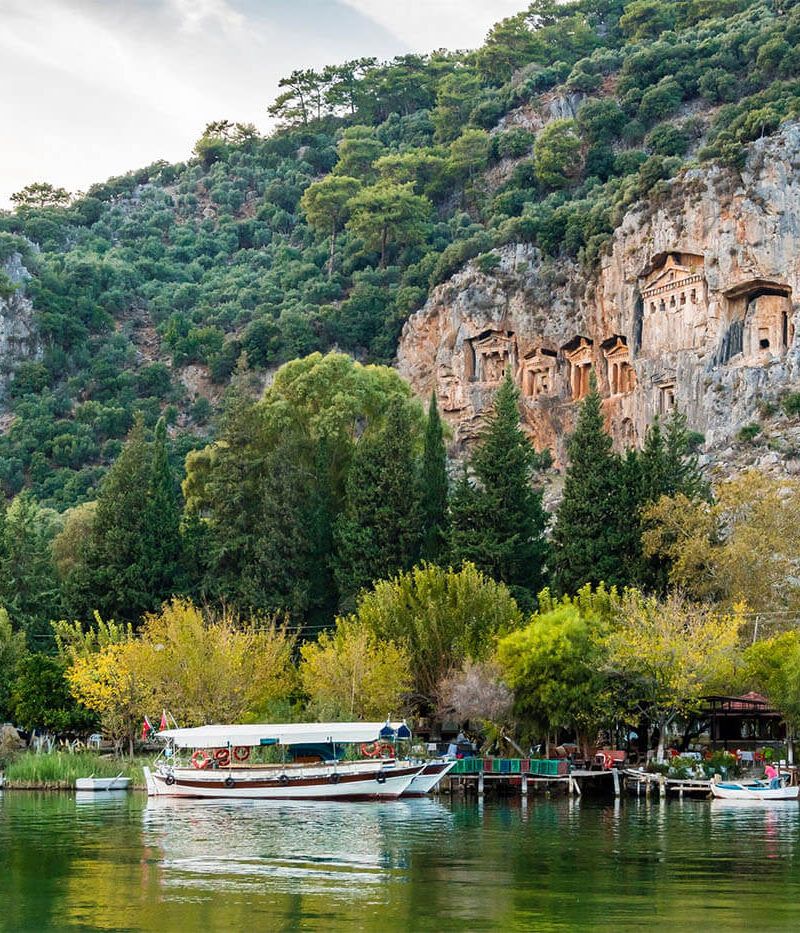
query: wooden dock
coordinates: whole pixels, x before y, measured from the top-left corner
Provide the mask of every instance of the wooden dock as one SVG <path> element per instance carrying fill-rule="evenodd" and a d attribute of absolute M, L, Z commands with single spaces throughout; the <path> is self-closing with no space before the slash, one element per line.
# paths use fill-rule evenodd
<path fill-rule="evenodd" d="M 519 793 L 526 798 L 530 792 L 546 792 L 560 791 L 579 797 L 586 793 L 602 793 L 620 797 L 625 793 L 647 798 L 675 796 L 681 799 L 685 796 L 706 797 L 710 795 L 710 781 L 699 779 L 678 779 L 659 774 L 631 768 L 624 769 L 616 768 L 600 770 L 575 769 L 559 774 L 553 773 L 543 774 L 526 771 L 493 770 L 487 762 L 486 767 L 476 761 L 477 766 L 466 772 L 451 773 L 439 786 L 439 792 L 449 793 L 464 792 L 483 797 L 488 785 Z"/>
<path fill-rule="evenodd" d="M 650 797 L 653 788 L 659 797 L 666 797 L 671 794 L 682 798 L 686 795 L 693 796 L 707 796 L 711 793 L 710 789 L 711 781 L 699 779 L 683 779 L 669 778 L 662 774 L 652 773 L 634 769 L 625 769 L 623 772 L 626 788 L 637 796 Z"/>
<path fill-rule="evenodd" d="M 477 773 L 452 775 L 445 779 L 440 786 L 441 790 L 452 793 L 462 790 L 475 793 L 480 797 L 484 795 L 487 783 L 508 787 L 518 787 L 522 796 L 527 797 L 529 792 L 550 792 L 555 789 L 562 790 L 568 794 L 580 796 L 588 789 L 599 789 L 613 792 L 615 796 L 620 796 L 621 790 L 620 771 L 613 769 L 609 771 L 591 770 L 575 770 L 563 775 L 542 775 L 526 773 L 504 773 L 481 771 Z"/>

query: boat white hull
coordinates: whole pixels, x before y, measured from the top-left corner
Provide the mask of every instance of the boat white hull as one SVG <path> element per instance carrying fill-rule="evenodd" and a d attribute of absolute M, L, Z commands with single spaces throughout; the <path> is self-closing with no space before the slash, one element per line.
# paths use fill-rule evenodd
<path fill-rule="evenodd" d="M 219 770 L 207 772 L 200 770 L 180 768 L 151 770 L 144 767 L 148 795 L 169 797 L 247 799 L 394 799 L 400 797 L 417 774 L 423 770 L 424 766 L 382 768 L 373 764 L 370 769 L 360 768 L 327 769 L 321 772 L 279 773 L 261 770 Z"/>
<path fill-rule="evenodd" d="M 711 783 L 711 792 L 716 799 L 732 800 L 766 801 L 789 800 L 797 800 L 800 787 L 794 786 L 789 786 L 772 789 L 765 785 L 748 785 L 724 783 L 720 784 Z"/>
<path fill-rule="evenodd" d="M 91 778 L 80 778 L 76 780 L 75 790 L 83 792 L 95 792 L 124 791 L 128 790 L 131 784 L 131 778 L 126 777 L 112 778 Z"/>
<path fill-rule="evenodd" d="M 452 769 L 456 765 L 455 761 L 448 762 L 432 762 L 426 765 L 421 772 L 415 776 L 403 794 L 404 797 L 415 796 L 423 796 L 431 792 L 438 784 Z"/>

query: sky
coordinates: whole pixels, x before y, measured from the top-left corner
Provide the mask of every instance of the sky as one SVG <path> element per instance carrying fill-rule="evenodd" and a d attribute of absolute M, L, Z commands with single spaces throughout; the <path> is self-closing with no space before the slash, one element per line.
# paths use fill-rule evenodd
<path fill-rule="evenodd" d="M 265 110 L 277 94 L 277 81 L 296 68 L 317 67 L 367 55 L 384 59 L 411 51 L 425 52 L 437 48 L 473 48 L 481 44 L 493 23 L 527 6 L 526 0 L 0 0 L 0 74 L 2 126 L 0 133 L 0 208 L 9 206 L 8 196 L 32 181 L 46 181 L 76 193 L 91 184 L 162 159 L 177 161 L 188 158 L 206 123 L 220 118 L 253 123 L 264 132 L 271 126 Z"/>

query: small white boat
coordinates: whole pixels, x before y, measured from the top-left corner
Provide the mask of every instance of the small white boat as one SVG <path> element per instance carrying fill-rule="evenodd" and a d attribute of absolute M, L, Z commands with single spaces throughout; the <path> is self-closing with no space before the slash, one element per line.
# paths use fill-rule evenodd
<path fill-rule="evenodd" d="M 456 760 L 450 761 L 436 761 L 427 763 L 421 772 L 414 777 L 402 796 L 404 797 L 423 796 L 431 792 L 438 784 L 452 769 L 456 765 Z"/>
<path fill-rule="evenodd" d="M 89 792 L 125 791 L 130 788 L 132 782 L 131 778 L 123 776 L 121 771 L 120 774 L 112 778 L 99 778 L 92 775 L 86 778 L 77 778 L 75 787 L 76 791 Z"/>
<path fill-rule="evenodd" d="M 728 800 L 770 801 L 781 800 L 797 800 L 800 787 L 784 785 L 777 788 L 770 788 L 767 782 L 754 781 L 745 783 L 731 782 L 711 783 L 710 787 L 714 798 Z"/>
<path fill-rule="evenodd" d="M 394 757 L 352 761 L 337 761 L 335 748 L 344 744 L 373 745 L 377 748 L 390 739 L 410 739 L 411 734 L 405 723 L 335 723 L 220 725 L 162 731 L 157 735 L 167 746 L 152 767 L 144 769 L 148 795 L 176 797 L 282 799 L 397 799 L 406 792 L 414 779 L 433 763 L 424 761 L 398 761 Z M 254 763 L 249 761 L 251 749 L 275 746 L 323 746 L 331 751 L 323 760 L 308 763 Z M 437 770 L 446 773 L 448 763 L 436 762 Z M 434 784 L 443 774 L 435 773 L 429 776 Z M 189 749 L 195 750 L 188 760 L 181 756 Z"/>

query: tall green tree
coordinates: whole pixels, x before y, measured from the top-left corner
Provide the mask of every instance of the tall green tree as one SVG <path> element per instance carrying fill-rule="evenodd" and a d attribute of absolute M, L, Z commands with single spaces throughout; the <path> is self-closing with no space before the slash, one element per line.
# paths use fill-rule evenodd
<path fill-rule="evenodd" d="M 335 574 L 342 600 L 346 603 L 375 582 L 411 568 L 419 559 L 422 536 L 422 525 L 413 426 L 407 408 L 399 400 L 390 404 L 385 423 L 376 433 L 365 435 L 357 446 L 346 484 L 346 502 L 335 528 Z"/>
<path fill-rule="evenodd" d="M 138 417 L 122 451 L 104 480 L 99 493 L 90 546 L 87 550 L 86 561 L 73 570 L 67 583 L 71 612 L 90 619 L 93 610 L 97 610 L 104 616 L 137 623 L 145 612 L 153 611 L 169 596 L 181 590 L 182 547 L 179 532 L 181 506 L 168 463 L 164 423 L 157 429 L 155 441 L 149 441 L 143 419 Z"/>
<path fill-rule="evenodd" d="M 681 495 L 690 500 L 707 499 L 710 493 L 708 485 L 699 469 L 697 456 L 691 449 L 686 416 L 675 407 L 663 428 L 657 416 L 646 433 L 642 450 L 638 458 L 638 488 L 633 496 L 629 496 L 630 504 L 637 506 L 628 510 L 627 524 L 630 537 L 638 539 L 638 544 L 632 551 L 632 565 L 636 566 L 635 578 L 640 586 L 663 594 L 668 584 L 670 563 L 665 554 L 653 553 L 645 558 L 642 547 L 642 536 L 649 526 L 643 515 L 643 511 L 659 501 L 661 497 Z"/>
<path fill-rule="evenodd" d="M 528 605 L 543 584 L 548 551 L 545 535 L 547 519 L 542 504 L 542 492 L 531 485 L 535 451 L 521 427 L 518 406 L 518 392 L 508 371 L 495 399 L 493 414 L 470 464 L 475 480 L 473 485 L 465 474 L 457 485 L 451 502 L 449 542 L 451 559 L 457 563 L 468 561 L 493 578 L 507 584 L 518 600 Z"/>
<path fill-rule="evenodd" d="M 5 514 L 2 524 L 2 537 L 0 553 L 0 604 L 5 606 L 16 625 L 34 637 L 49 634 L 49 624 L 60 612 L 60 594 L 51 549 L 52 540 L 51 523 L 46 512 L 42 510 L 28 492 L 23 492 L 14 499 Z"/>
<path fill-rule="evenodd" d="M 337 236 L 348 216 L 348 203 L 361 187 L 361 183 L 357 179 L 341 175 L 330 174 L 320 181 L 310 185 L 304 192 L 300 203 L 308 221 L 313 227 L 330 235 L 331 243 L 328 267 L 328 278 L 332 277 Z"/>
<path fill-rule="evenodd" d="M 10 715 L 10 699 L 11 685 L 16 676 L 18 664 L 26 654 L 26 641 L 25 632 L 13 630 L 7 611 L 0 607 L 0 720 L 7 721 Z"/>
<path fill-rule="evenodd" d="M 624 585 L 628 579 L 628 572 L 620 553 L 621 479 L 620 459 L 612 452 L 612 438 L 605 432 L 601 397 L 597 389 L 596 379 L 592 373 L 590 391 L 581 404 L 577 425 L 568 447 L 569 464 L 566 473 L 562 500 L 558 508 L 552 537 L 553 551 L 553 574 L 558 591 L 573 594 L 586 583 L 614 585 Z"/>
<path fill-rule="evenodd" d="M 425 434 L 421 476 L 421 493 L 423 530 L 424 536 L 421 556 L 432 562 L 436 562 L 445 549 L 447 532 L 447 512 L 448 482 L 446 464 L 446 450 L 444 440 L 442 423 L 434 390 L 431 394 Z"/>
<path fill-rule="evenodd" d="M 386 268 L 387 247 L 393 243 L 405 245 L 421 242 L 425 236 L 426 223 L 430 215 L 431 205 L 427 198 L 413 194 L 414 183 L 402 184 L 381 183 L 361 190 L 350 202 L 351 216 L 346 226 L 354 233 L 363 238 L 368 248 L 380 250 L 380 268 Z"/>

